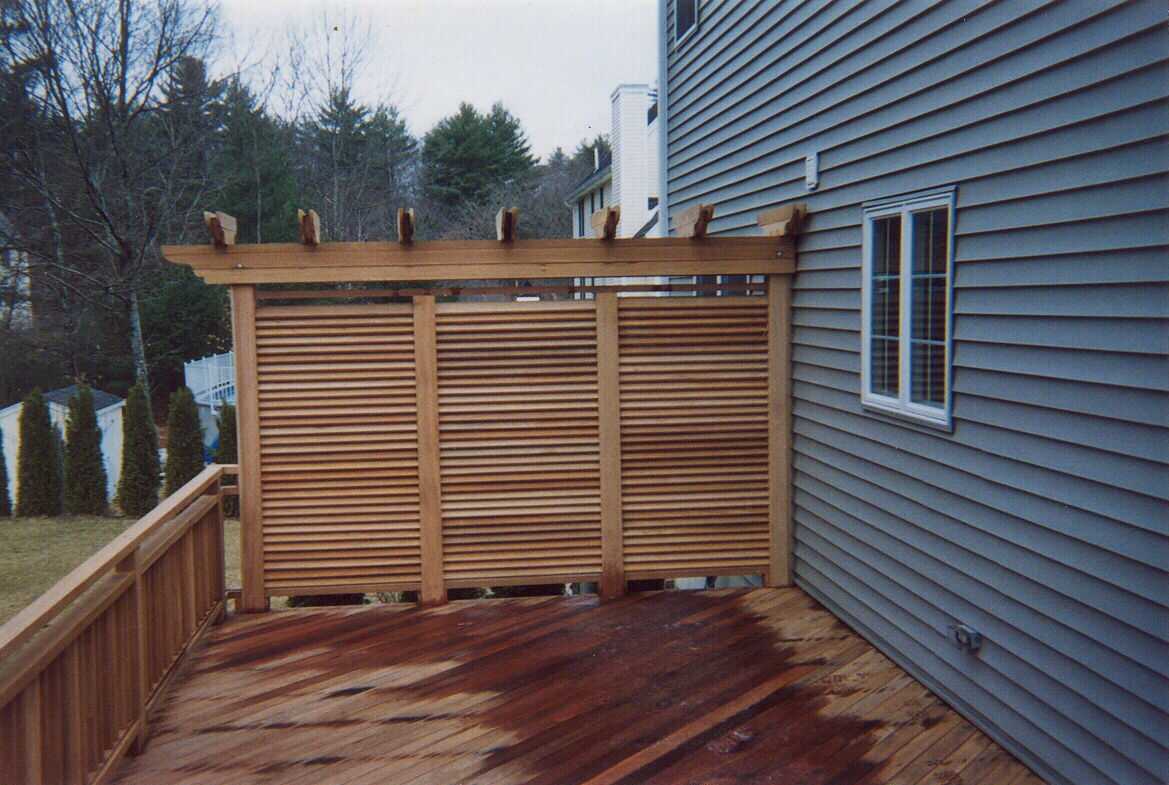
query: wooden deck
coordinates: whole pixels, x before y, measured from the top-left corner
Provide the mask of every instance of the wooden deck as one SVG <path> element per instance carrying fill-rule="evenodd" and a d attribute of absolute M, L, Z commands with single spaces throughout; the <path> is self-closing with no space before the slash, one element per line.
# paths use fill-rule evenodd
<path fill-rule="evenodd" d="M 925 784 L 1042 785 L 1035 775 L 796 588 L 750 591 L 649 593 L 599 603 L 595 597 L 521 599 L 457 602 L 430 609 L 391 605 L 291 611 L 232 618 L 212 632 L 170 694 L 144 755 L 125 761 L 117 779 L 123 785 L 204 785 L 274 783 L 285 785 L 502 785 L 509 783 L 649 785 L 657 783 L 806 785 Z"/>

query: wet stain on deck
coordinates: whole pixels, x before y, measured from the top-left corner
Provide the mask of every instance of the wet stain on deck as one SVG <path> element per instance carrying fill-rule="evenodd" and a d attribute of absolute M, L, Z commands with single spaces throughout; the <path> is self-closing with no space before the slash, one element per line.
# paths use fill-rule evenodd
<path fill-rule="evenodd" d="M 939 757 L 939 742 L 985 738 L 800 591 L 791 589 L 726 592 L 660 592 L 603 603 L 588 597 L 467 602 L 431 609 L 380 607 L 302 611 L 233 620 L 216 631 L 169 702 L 146 754 L 127 762 L 120 783 L 288 783 L 486 785 L 661 785 L 793 785 L 912 784 L 939 768 L 962 770 L 971 761 L 953 758 L 967 743 Z M 1020 785 L 1030 773 L 994 745 L 982 746 L 1005 757 Z"/>

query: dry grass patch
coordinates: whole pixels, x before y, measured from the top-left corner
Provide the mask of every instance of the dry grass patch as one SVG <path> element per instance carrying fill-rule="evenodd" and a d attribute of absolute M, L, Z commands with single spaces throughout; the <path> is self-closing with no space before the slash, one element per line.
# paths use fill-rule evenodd
<path fill-rule="evenodd" d="M 0 519 L 0 623 L 6 621 L 133 523 L 133 518 L 99 518 L 79 516 L 64 516 L 57 518 L 22 518 Z M 228 519 L 225 526 L 225 547 L 228 586 L 240 586 L 239 559 L 239 522 Z"/>

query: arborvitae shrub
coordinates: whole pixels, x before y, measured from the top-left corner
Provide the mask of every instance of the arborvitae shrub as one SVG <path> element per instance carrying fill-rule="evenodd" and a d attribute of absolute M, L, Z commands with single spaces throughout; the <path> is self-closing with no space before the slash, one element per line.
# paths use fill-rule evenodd
<path fill-rule="evenodd" d="M 169 496 L 198 474 L 204 468 L 203 453 L 203 436 L 195 400 L 190 390 L 184 386 L 176 390 L 171 396 L 168 414 L 168 436 L 165 495 Z"/>
<path fill-rule="evenodd" d="M 55 502 L 56 514 L 60 514 L 64 508 L 64 478 L 65 444 L 64 434 L 59 425 L 54 424 L 52 429 L 53 463 L 54 468 L 50 475 L 51 482 L 50 493 Z"/>
<path fill-rule="evenodd" d="M 54 430 L 51 423 L 48 404 L 39 390 L 34 390 L 24 401 L 20 418 L 20 439 L 18 469 L 17 513 L 21 516 L 51 516 L 61 514 L 61 483 Z"/>
<path fill-rule="evenodd" d="M 2 434 L 0 434 L 0 517 L 9 517 L 12 513 L 12 508 L 8 485 L 9 483 L 4 445 Z"/>
<path fill-rule="evenodd" d="M 140 382 L 130 389 L 123 412 L 123 445 L 122 470 L 118 488 L 118 504 L 125 514 L 137 517 L 149 512 L 158 502 L 159 477 L 158 436 L 150 415 L 150 409 L 146 393 Z"/>
<path fill-rule="evenodd" d="M 107 477 L 102 459 L 101 444 L 102 436 L 97 419 L 92 391 L 87 385 L 81 385 L 77 393 L 70 399 L 66 425 L 66 439 L 64 469 L 64 485 L 65 509 L 69 514 L 104 515 L 107 510 Z"/>
<path fill-rule="evenodd" d="M 219 435 L 219 443 L 214 457 L 217 464 L 238 464 L 238 449 L 236 411 L 234 406 L 230 404 L 223 404 L 220 409 L 217 419 L 217 424 Z M 224 496 L 223 501 L 224 514 L 230 517 L 239 517 L 239 500 L 237 496 Z"/>

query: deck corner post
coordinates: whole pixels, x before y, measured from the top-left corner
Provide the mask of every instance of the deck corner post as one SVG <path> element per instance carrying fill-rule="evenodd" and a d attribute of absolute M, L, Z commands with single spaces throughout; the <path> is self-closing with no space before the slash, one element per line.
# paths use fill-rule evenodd
<path fill-rule="evenodd" d="M 447 599 L 443 558 L 437 356 L 436 299 L 432 294 L 413 297 L 413 314 L 418 444 L 420 549 L 421 565 L 421 603 L 429 605 L 445 603 Z"/>
<path fill-rule="evenodd" d="M 768 411 L 769 555 L 769 566 L 767 580 L 768 586 L 790 586 L 792 582 L 792 403 L 791 275 L 770 275 L 768 279 Z"/>
<path fill-rule="evenodd" d="M 620 409 L 620 375 L 618 298 L 615 292 L 602 292 L 597 295 L 596 304 L 600 477 L 602 574 L 601 585 L 601 596 L 606 599 L 622 596 L 626 590 L 623 545 Z"/>
<path fill-rule="evenodd" d="M 239 610 L 246 613 L 268 611 L 269 604 L 264 584 L 264 567 L 262 533 L 261 469 L 256 328 L 256 294 L 254 285 L 231 285 L 233 339 L 235 364 L 239 486 L 241 534 L 241 572 L 242 588 Z"/>

